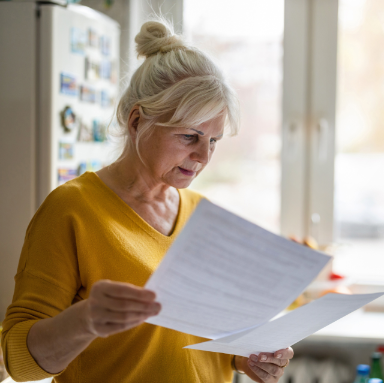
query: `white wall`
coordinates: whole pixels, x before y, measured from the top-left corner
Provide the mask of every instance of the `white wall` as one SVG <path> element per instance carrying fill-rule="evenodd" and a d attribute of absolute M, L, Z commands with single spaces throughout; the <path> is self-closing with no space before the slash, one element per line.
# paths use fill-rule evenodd
<path fill-rule="evenodd" d="M 35 147 L 36 125 L 36 109 L 34 101 L 36 97 L 36 34 L 35 3 L 28 4 L 5 2 L 0 4 L 0 143 L 0 322 L 4 318 L 6 310 L 12 299 L 14 287 L 14 280 L 27 226 L 35 211 L 36 193 L 35 181 L 36 177 Z"/>

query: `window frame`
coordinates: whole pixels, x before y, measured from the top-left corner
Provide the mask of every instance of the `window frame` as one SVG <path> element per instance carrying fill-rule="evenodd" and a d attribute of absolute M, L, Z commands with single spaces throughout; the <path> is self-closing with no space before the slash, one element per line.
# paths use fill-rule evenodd
<path fill-rule="evenodd" d="M 337 67 L 338 15 L 338 0 L 285 0 L 284 61 L 283 60 L 282 151 L 281 159 L 282 169 L 281 196 L 281 234 L 285 236 L 294 236 L 300 239 L 310 236 L 314 237 L 322 247 L 333 242 L 335 137 Z"/>

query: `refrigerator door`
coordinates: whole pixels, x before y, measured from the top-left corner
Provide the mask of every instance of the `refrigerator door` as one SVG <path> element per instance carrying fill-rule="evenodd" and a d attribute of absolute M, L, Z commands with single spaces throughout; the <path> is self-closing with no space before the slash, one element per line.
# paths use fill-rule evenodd
<path fill-rule="evenodd" d="M 39 53 L 39 75 L 38 86 L 39 102 L 38 125 L 38 191 L 38 204 L 40 204 L 53 189 L 87 170 L 95 171 L 113 161 L 118 154 L 106 137 L 107 126 L 112 122 L 115 104 L 118 98 L 119 48 L 120 29 L 118 23 L 106 16 L 87 7 L 76 5 L 65 7 L 47 4 L 40 6 L 38 37 Z"/>

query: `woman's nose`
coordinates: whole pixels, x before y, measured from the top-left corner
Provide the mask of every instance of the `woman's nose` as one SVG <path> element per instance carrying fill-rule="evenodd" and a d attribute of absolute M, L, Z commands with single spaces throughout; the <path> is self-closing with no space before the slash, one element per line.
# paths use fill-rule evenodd
<path fill-rule="evenodd" d="M 199 162 L 205 165 L 209 163 L 210 158 L 211 154 L 210 149 L 210 145 L 209 143 L 201 142 L 195 150 L 191 155 L 191 159 Z"/>

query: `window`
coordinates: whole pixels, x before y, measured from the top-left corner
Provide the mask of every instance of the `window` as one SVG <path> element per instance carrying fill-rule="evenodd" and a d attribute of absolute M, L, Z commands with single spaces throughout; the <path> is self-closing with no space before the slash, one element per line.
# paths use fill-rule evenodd
<path fill-rule="evenodd" d="M 339 245 L 335 265 L 338 271 L 354 276 L 376 278 L 384 278 L 384 107 L 384 49 L 384 4 L 383 0 L 341 0 L 339 6 L 338 63 L 338 94 L 336 120 L 335 198 L 335 240 Z"/>
<path fill-rule="evenodd" d="M 347 275 L 383 279 L 384 271 L 384 219 L 384 110 L 381 105 L 384 95 L 384 9 L 383 0 L 275 0 L 271 1 L 253 0 L 225 1 L 184 0 L 184 31 L 193 43 L 217 58 L 239 95 L 242 109 L 242 125 L 239 137 L 226 139 L 219 144 L 211 164 L 191 186 L 213 201 L 258 224 L 276 232 L 286 236 L 294 235 L 300 239 L 313 235 L 323 248 L 335 243 L 334 271 Z"/>
<path fill-rule="evenodd" d="M 227 76 L 230 83 L 238 93 L 241 105 L 241 128 L 238 137 L 225 138 L 218 144 L 211 163 L 192 184 L 192 188 L 202 193 L 214 202 L 243 217 L 275 232 L 280 232 L 280 180 L 281 112 L 284 4 L 284 0 L 240 0 L 235 3 L 231 0 L 184 0 L 184 33 L 192 43 L 215 58 Z"/>

